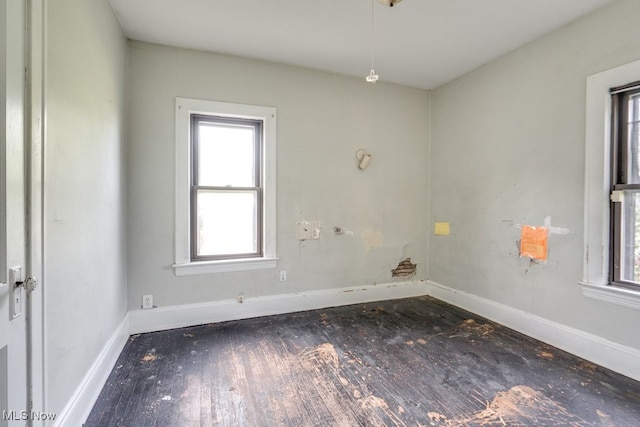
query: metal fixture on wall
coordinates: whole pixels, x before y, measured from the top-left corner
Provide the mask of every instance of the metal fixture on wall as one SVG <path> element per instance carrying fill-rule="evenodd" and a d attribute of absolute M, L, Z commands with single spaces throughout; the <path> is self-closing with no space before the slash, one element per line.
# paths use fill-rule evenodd
<path fill-rule="evenodd" d="M 372 157 L 370 153 L 363 149 L 359 149 L 356 153 L 356 157 L 359 161 L 358 166 L 361 170 L 363 170 L 367 168 L 372 159 Z"/>

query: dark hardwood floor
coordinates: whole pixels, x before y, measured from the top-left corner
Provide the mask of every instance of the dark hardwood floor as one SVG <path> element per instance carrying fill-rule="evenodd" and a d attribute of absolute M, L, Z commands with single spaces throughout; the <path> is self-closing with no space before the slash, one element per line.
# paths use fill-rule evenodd
<path fill-rule="evenodd" d="M 421 297 L 214 324 L 131 336 L 85 425 L 90 426 L 485 426 L 640 426 L 640 383 L 430 297 Z"/>

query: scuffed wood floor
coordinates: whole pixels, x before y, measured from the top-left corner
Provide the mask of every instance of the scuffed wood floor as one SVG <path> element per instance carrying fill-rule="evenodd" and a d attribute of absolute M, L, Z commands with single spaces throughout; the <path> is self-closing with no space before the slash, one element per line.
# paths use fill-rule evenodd
<path fill-rule="evenodd" d="M 87 421 L 86 426 L 475 426 L 640 426 L 640 383 L 617 374 L 428 296 L 193 327 L 131 336 Z"/>

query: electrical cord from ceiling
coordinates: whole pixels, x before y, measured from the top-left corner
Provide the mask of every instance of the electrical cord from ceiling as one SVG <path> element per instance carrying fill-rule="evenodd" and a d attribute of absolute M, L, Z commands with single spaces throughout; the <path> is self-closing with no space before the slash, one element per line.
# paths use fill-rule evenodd
<path fill-rule="evenodd" d="M 366 81 L 370 83 L 375 83 L 379 80 L 379 76 L 376 73 L 374 67 L 374 51 L 375 31 L 374 8 L 374 0 L 371 0 L 371 34 L 370 38 L 371 48 L 371 69 L 369 74 L 365 78 Z M 398 3 L 403 0 L 379 0 L 379 2 L 386 6 L 392 7 Z"/>

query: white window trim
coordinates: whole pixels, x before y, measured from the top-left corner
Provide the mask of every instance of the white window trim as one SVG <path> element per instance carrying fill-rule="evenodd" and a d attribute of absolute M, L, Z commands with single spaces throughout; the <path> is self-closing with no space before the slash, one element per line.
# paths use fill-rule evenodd
<path fill-rule="evenodd" d="M 579 283 L 583 285 L 583 296 L 640 310 L 640 292 L 616 287 L 608 286 L 609 252 L 609 193 L 611 129 L 611 103 L 610 88 L 623 85 L 637 80 L 640 75 L 640 60 L 587 77 L 586 117 L 585 178 L 585 204 L 583 278 Z"/>
<path fill-rule="evenodd" d="M 175 107 L 176 121 L 175 153 L 176 159 L 175 180 L 175 256 L 174 273 L 179 276 L 275 268 L 277 262 L 276 247 L 276 108 L 266 107 L 177 97 Z M 264 248 L 263 257 L 258 258 L 205 261 L 191 261 L 190 252 L 190 172 L 191 168 L 190 143 L 190 116 L 195 113 L 206 114 L 228 117 L 238 117 L 263 120 L 264 124 L 263 176 L 264 188 L 264 203 L 263 234 Z"/>

